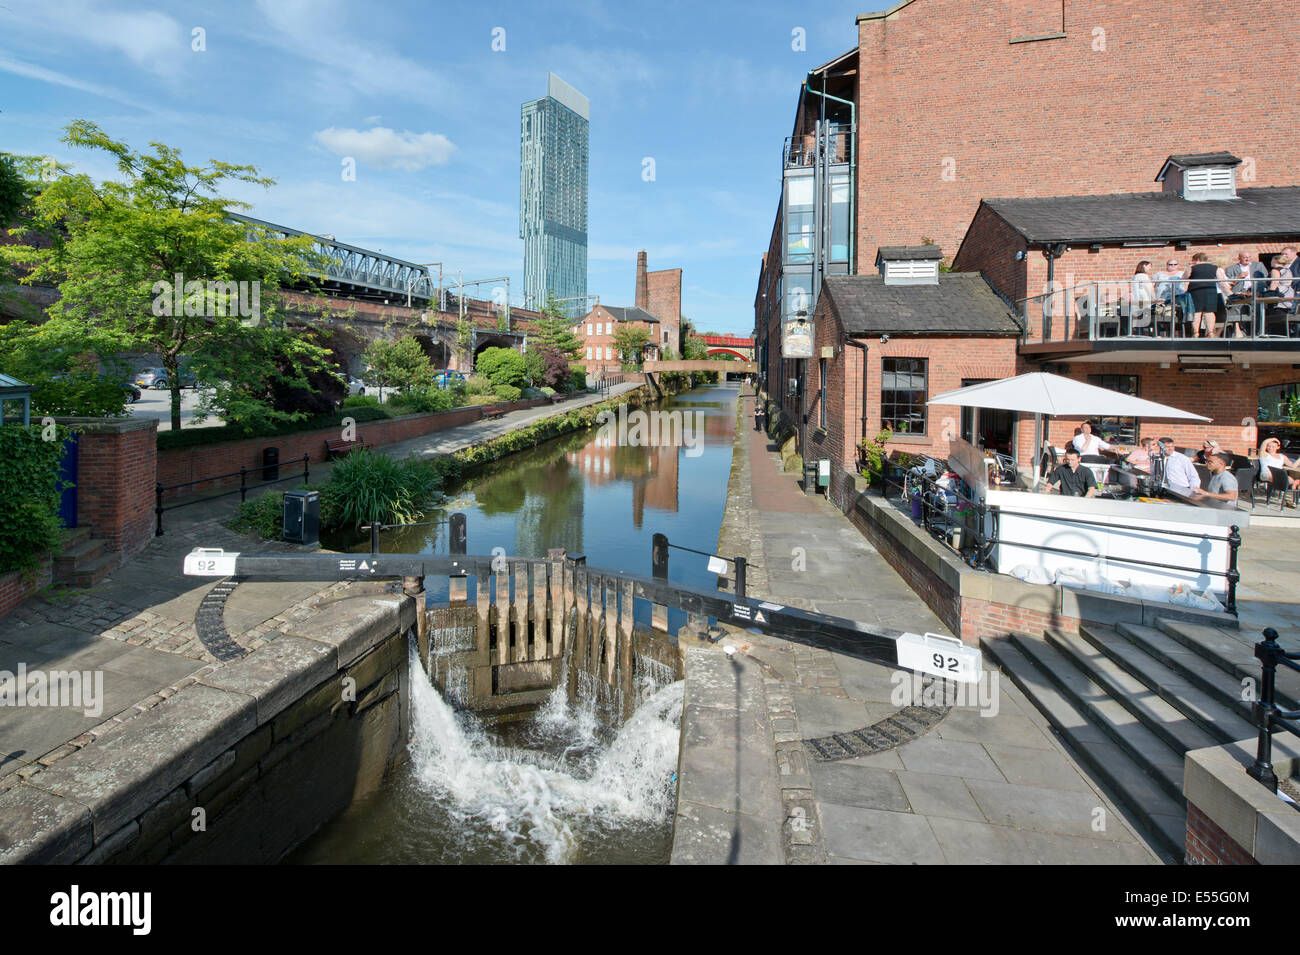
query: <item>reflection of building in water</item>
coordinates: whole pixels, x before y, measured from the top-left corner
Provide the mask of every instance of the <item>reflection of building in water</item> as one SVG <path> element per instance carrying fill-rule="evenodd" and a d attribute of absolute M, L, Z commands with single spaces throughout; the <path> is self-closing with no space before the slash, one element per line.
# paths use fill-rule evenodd
<path fill-rule="evenodd" d="M 515 540 L 512 553 L 528 557 L 544 557 L 550 547 L 562 547 L 571 553 L 583 552 L 584 483 L 576 468 L 563 454 L 531 467 L 514 468 L 491 475 L 476 486 L 473 493 L 484 516 L 507 514 L 514 516 Z"/>
<path fill-rule="evenodd" d="M 633 518 L 635 527 L 641 528 L 645 508 L 672 513 L 678 511 L 678 482 L 679 448 L 670 446 L 658 447 L 638 447 L 620 446 L 609 435 L 601 435 L 584 447 L 568 454 L 567 458 L 593 488 L 615 482 L 631 483 L 633 492 Z"/>

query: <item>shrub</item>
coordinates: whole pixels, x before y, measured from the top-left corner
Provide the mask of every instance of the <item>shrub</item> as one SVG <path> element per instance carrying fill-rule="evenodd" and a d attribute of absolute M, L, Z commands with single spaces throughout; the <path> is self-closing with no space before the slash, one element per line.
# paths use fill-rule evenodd
<path fill-rule="evenodd" d="M 414 411 L 422 413 L 433 413 L 451 410 L 456 404 L 456 397 L 451 391 L 434 388 L 414 389 L 402 394 L 402 403 Z"/>
<path fill-rule="evenodd" d="M 571 391 L 585 391 L 587 387 L 586 382 L 586 370 L 582 367 L 575 367 L 571 369 L 569 383 Z"/>
<path fill-rule="evenodd" d="M 521 397 L 528 399 L 533 399 L 545 396 L 542 389 L 534 387 L 530 387 L 522 390 Z"/>
<path fill-rule="evenodd" d="M 402 523 L 416 521 L 437 498 L 441 483 L 433 468 L 413 457 L 400 461 L 368 449 L 357 449 L 336 463 L 328 483 L 329 493 L 337 502 L 337 521 L 339 526 L 358 526 L 369 522 Z"/>
<path fill-rule="evenodd" d="M 545 386 L 540 389 L 541 394 L 547 397 L 553 396 L 557 393 L 556 389 L 548 386 Z"/>
<path fill-rule="evenodd" d="M 496 347 L 485 349 L 475 361 L 476 372 L 488 378 L 491 382 L 494 390 L 504 385 L 521 388 L 527 384 L 527 363 L 523 355 L 513 349 Z"/>
<path fill-rule="evenodd" d="M 466 399 L 466 404 L 472 406 L 485 406 L 498 403 L 499 400 L 497 396 L 491 393 L 485 394 L 477 394 L 471 395 Z"/>
<path fill-rule="evenodd" d="M 502 402 L 511 402 L 519 400 L 522 393 L 520 388 L 513 385 L 505 384 L 501 384 L 494 387 L 494 393 Z"/>
<path fill-rule="evenodd" d="M 54 441 L 44 441 L 41 427 L 0 426 L 0 485 L 5 492 L 0 498 L 0 529 L 0 573 L 14 570 L 31 571 L 39 566 L 43 558 L 58 546 L 62 539 L 62 526 L 58 515 L 59 501 L 62 485 L 57 476 L 68 432 L 67 428 L 57 427 Z"/>
<path fill-rule="evenodd" d="M 874 438 L 870 439 L 863 438 L 857 445 L 861 456 L 860 470 L 863 474 L 873 480 L 883 473 L 887 453 L 886 444 L 892 436 L 892 431 L 886 428 L 878 432 Z"/>
<path fill-rule="evenodd" d="M 346 397 L 343 402 L 343 407 L 379 407 L 379 401 L 377 396 L 357 394 Z"/>
<path fill-rule="evenodd" d="M 488 395 L 492 394 L 492 383 L 488 378 L 478 375 L 474 375 L 467 379 L 465 386 L 466 393 L 471 396 L 476 395 Z"/>
<path fill-rule="evenodd" d="M 257 498 L 240 502 L 236 514 L 226 525 L 230 529 L 240 533 L 254 532 L 264 539 L 278 540 L 282 535 L 283 499 L 284 495 L 282 491 L 271 491 Z"/>

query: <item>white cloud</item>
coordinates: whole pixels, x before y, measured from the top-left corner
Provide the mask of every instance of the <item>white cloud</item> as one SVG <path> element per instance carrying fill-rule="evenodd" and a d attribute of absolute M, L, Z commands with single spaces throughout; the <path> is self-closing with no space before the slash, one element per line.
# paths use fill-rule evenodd
<path fill-rule="evenodd" d="M 397 132 L 388 127 L 375 127 L 368 130 L 330 127 L 313 134 L 313 139 L 336 155 L 354 157 L 368 164 L 382 168 L 391 168 L 414 172 L 432 165 L 441 165 L 447 163 L 457 147 L 444 135 L 427 132 L 418 134 L 408 131 Z"/>
<path fill-rule="evenodd" d="M 189 33 L 171 16 L 152 10 L 128 11 L 104 10 L 101 5 L 93 5 L 82 0 L 45 0 L 41 7 L 40 26 L 124 54 L 137 65 L 157 74 L 174 73 L 178 60 L 191 54 Z"/>
<path fill-rule="evenodd" d="M 340 80 L 364 96 L 391 95 L 426 101 L 450 94 L 448 86 L 438 74 L 371 37 L 361 38 L 362 32 L 377 32 L 374 18 L 368 18 L 366 24 L 349 32 L 343 25 L 348 18 L 348 10 L 337 0 L 257 0 L 257 7 L 274 31 L 269 37 L 257 33 L 257 39 L 267 40 L 279 48 L 319 64 L 324 70 L 324 87 L 336 98 Z"/>

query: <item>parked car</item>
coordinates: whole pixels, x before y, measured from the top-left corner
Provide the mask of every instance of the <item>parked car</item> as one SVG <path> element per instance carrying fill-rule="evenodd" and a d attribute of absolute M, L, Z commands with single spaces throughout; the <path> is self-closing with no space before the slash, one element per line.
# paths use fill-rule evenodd
<path fill-rule="evenodd" d="M 129 381 L 121 384 L 126 391 L 128 396 L 128 402 L 133 403 L 139 401 L 142 396 L 141 390 Z"/>
<path fill-rule="evenodd" d="M 434 379 L 435 384 L 441 389 L 446 389 L 451 388 L 466 381 L 466 377 L 461 373 L 457 371 L 448 369 L 444 369 L 436 373 Z"/>
<path fill-rule="evenodd" d="M 365 394 L 365 383 L 359 378 L 348 375 L 346 378 L 347 391 L 349 396 Z"/>
<path fill-rule="evenodd" d="M 169 388 L 169 382 L 166 370 L 162 368 L 150 368 L 137 373 L 135 377 L 135 384 L 142 388 L 150 388 L 165 390 Z M 196 380 L 193 374 L 184 368 L 180 368 L 180 388 L 191 388 L 196 387 Z"/>

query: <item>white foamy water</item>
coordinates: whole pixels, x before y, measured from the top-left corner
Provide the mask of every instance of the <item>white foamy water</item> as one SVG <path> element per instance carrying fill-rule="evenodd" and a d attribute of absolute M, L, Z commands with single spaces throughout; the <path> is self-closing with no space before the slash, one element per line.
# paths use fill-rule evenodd
<path fill-rule="evenodd" d="M 411 678 L 412 766 L 416 780 L 459 826 L 454 837 L 473 841 L 485 829 L 522 855 L 530 846 L 541 850 L 547 862 L 568 862 L 577 850 L 585 830 L 651 824 L 666 820 L 674 804 L 683 686 L 680 682 L 663 687 L 643 702 L 610 741 L 592 703 L 570 708 L 558 689 L 528 727 L 529 734 L 549 744 L 543 752 L 504 747 L 494 743 L 480 722 L 471 715 L 454 711 L 429 681 L 413 648 L 410 655 Z"/>

